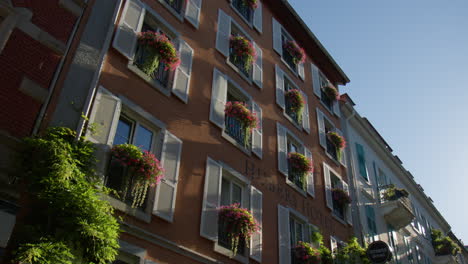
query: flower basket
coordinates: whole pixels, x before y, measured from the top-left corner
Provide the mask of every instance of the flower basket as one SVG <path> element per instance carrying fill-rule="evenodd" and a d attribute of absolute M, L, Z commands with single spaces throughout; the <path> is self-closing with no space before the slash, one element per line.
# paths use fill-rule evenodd
<path fill-rule="evenodd" d="M 259 230 L 259 227 L 251 213 L 247 209 L 241 208 L 239 204 L 238 203 L 227 206 L 222 206 L 218 208 L 218 215 L 220 220 L 226 223 L 228 235 L 231 240 L 231 250 L 233 254 L 232 256 L 236 256 L 240 240 L 242 237 L 245 241 L 247 246 L 249 246 L 251 237 L 253 234 Z"/>
<path fill-rule="evenodd" d="M 225 106 L 225 114 L 230 117 L 237 119 L 240 123 L 245 135 L 244 140 L 244 146 L 247 146 L 250 141 L 250 137 L 252 129 L 256 128 L 258 121 L 256 115 L 247 108 L 246 104 L 242 102 L 235 101 L 233 102 L 227 102 Z"/>
<path fill-rule="evenodd" d="M 258 0 L 242 0 L 243 5 L 247 6 L 252 9 L 256 9 L 258 6 Z"/>
<path fill-rule="evenodd" d="M 326 85 L 323 89 L 328 98 L 333 101 L 338 100 L 340 100 L 340 96 L 338 90 L 334 87 L 331 85 Z"/>
<path fill-rule="evenodd" d="M 288 161 L 290 168 L 293 174 L 294 173 L 299 174 L 301 178 L 301 182 L 305 183 L 306 181 L 306 177 L 308 173 L 313 172 L 313 166 L 312 161 L 308 159 L 303 155 L 299 153 L 295 152 L 292 152 L 288 154 Z"/>
<path fill-rule="evenodd" d="M 305 59 L 306 57 L 304 49 L 303 49 L 294 41 L 288 41 L 284 43 L 283 46 L 286 50 L 291 56 L 294 64 L 298 65 L 297 64 L 305 62 Z"/>
<path fill-rule="evenodd" d="M 398 199 L 402 197 L 408 197 L 409 193 L 404 189 L 397 188 L 393 185 L 392 185 L 386 189 L 385 190 L 383 193 L 383 199 L 389 201 L 397 200 Z"/>
<path fill-rule="evenodd" d="M 333 188 L 332 191 L 332 196 L 333 200 L 337 202 L 340 206 L 344 206 L 349 204 L 351 203 L 351 199 L 348 193 L 342 189 L 338 188 Z"/>
<path fill-rule="evenodd" d="M 337 157 L 339 161 L 341 159 L 342 151 L 346 146 L 346 142 L 344 138 L 337 133 L 335 132 L 329 132 L 328 131 L 327 136 L 332 143 L 335 147 L 337 152 Z"/>
<path fill-rule="evenodd" d="M 158 159 L 151 153 L 147 151 L 142 152 L 141 149 L 136 146 L 129 144 L 123 144 L 119 145 L 115 145 L 111 151 L 112 158 L 117 161 L 122 165 L 130 169 L 130 175 L 133 176 L 133 184 L 131 192 L 133 198 L 132 207 L 139 207 L 144 203 L 147 192 L 149 186 L 153 186 L 158 184 L 163 176 L 163 169 Z"/>
<path fill-rule="evenodd" d="M 288 100 L 292 112 L 296 113 L 296 114 L 300 123 L 302 119 L 302 115 L 305 105 L 305 101 L 303 97 L 301 92 L 297 89 L 291 89 L 285 93 L 286 100 Z"/>
<path fill-rule="evenodd" d="M 293 248 L 294 254 L 294 256 L 296 260 L 295 263 L 300 264 L 320 264 L 321 262 L 321 254 L 320 250 L 314 248 L 309 244 L 301 241 Z"/>
<path fill-rule="evenodd" d="M 148 75 L 152 75 L 155 70 L 159 67 L 159 63 L 162 62 L 165 64 L 165 70 L 175 70 L 180 64 L 180 59 L 174 45 L 165 35 L 158 32 L 147 31 L 145 32 L 141 32 L 138 36 L 138 40 L 142 47 L 145 51 L 145 56 L 144 60 L 141 64 L 137 65 L 142 71 Z"/>
<path fill-rule="evenodd" d="M 234 62 L 238 64 L 238 61 L 242 61 L 244 65 L 243 65 L 246 70 L 250 70 L 257 56 L 256 51 L 251 41 L 246 38 L 242 36 L 231 36 L 230 39 L 230 47 L 232 51 L 233 55 Z"/>

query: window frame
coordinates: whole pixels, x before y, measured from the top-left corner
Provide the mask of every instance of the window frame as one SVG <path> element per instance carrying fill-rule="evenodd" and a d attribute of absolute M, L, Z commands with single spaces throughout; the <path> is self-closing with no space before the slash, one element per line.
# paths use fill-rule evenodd
<path fill-rule="evenodd" d="M 283 114 L 286 118 L 288 120 L 298 129 L 302 132 L 303 130 L 304 132 L 304 122 L 303 117 L 300 118 L 302 118 L 300 123 L 295 121 L 288 113 L 287 115 L 286 96 L 286 92 L 290 89 L 286 87 L 288 87 L 292 86 L 291 89 L 296 89 L 303 93 L 304 93 L 294 81 L 290 78 L 288 74 L 284 73 L 284 70 L 283 73 L 283 81 L 284 89 L 285 105 L 283 110 Z M 305 107 L 308 107 L 308 102 L 306 102 Z M 290 86 L 286 86 L 286 84 L 290 84 Z"/>
<path fill-rule="evenodd" d="M 289 148 L 289 146 L 291 142 L 289 141 L 292 141 L 298 145 L 298 150 L 297 148 L 298 153 L 300 153 L 305 156 L 306 155 L 305 151 L 306 147 L 305 145 L 299 138 L 286 128 L 286 142 L 287 148 Z M 306 181 L 304 184 L 303 188 L 301 188 L 294 183 L 294 182 L 289 179 L 289 168 L 288 170 L 288 174 L 286 178 L 286 183 L 301 194 L 302 195 L 306 197 L 307 197 L 307 183 L 308 179 L 306 176 Z M 290 153 L 288 149 L 287 150 L 287 155 Z"/>
<path fill-rule="evenodd" d="M 251 9 L 251 21 L 250 21 L 242 15 L 240 11 L 234 6 L 234 1 L 236 0 L 230 0 L 230 4 L 229 4 L 234 11 L 249 27 L 253 29 L 254 27 L 253 22 L 254 24 L 254 18 L 255 10 L 253 9 Z M 238 0 L 241 1 L 243 0 Z"/>
<path fill-rule="evenodd" d="M 179 0 L 183 3 L 180 4 L 182 5 L 179 14 L 170 4 L 165 1 L 167 0 L 159 0 L 160 3 L 173 15 L 179 20 L 182 22 L 184 22 L 185 14 L 187 6 L 187 2 L 189 1 L 183 0 Z"/>
<path fill-rule="evenodd" d="M 253 61 L 253 64 L 250 69 L 247 77 L 242 70 L 230 60 L 231 55 L 229 50 L 229 54 L 226 58 L 226 64 L 230 66 L 236 73 L 250 85 L 253 85 L 253 69 L 255 65 L 255 61 Z M 230 36 L 233 36 L 233 29 L 235 28 L 241 35 L 249 40 L 255 48 L 254 41 L 252 37 L 243 29 L 241 25 L 240 25 L 231 17 L 230 21 L 231 25 Z"/>
<path fill-rule="evenodd" d="M 281 56 L 281 60 L 293 74 L 299 78 L 299 66 L 297 63 L 293 69 L 289 64 L 284 57 L 285 57 L 284 53 L 284 49 L 283 46 L 286 40 L 296 42 L 294 38 L 287 32 L 285 28 L 281 25 L 281 33 L 282 47 L 283 51 Z M 285 41 L 283 41 L 283 39 L 284 37 Z"/>

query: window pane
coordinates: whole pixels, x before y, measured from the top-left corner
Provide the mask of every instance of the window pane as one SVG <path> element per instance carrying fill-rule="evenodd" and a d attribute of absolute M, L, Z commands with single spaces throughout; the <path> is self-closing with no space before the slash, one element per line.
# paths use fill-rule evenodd
<path fill-rule="evenodd" d="M 303 241 L 303 225 L 301 223 L 297 222 L 296 223 L 296 227 L 295 225 L 296 232 L 296 236 L 295 240 L 296 244 L 300 241 Z"/>
<path fill-rule="evenodd" d="M 223 178 L 222 180 L 221 195 L 221 205 L 230 205 L 230 182 Z"/>
<path fill-rule="evenodd" d="M 240 203 L 238 204 L 242 205 L 242 188 L 239 186 L 235 184 L 233 184 L 232 187 L 232 202 L 235 203 Z"/>
<path fill-rule="evenodd" d="M 132 123 L 129 121 L 121 117 L 119 121 L 114 139 L 114 145 L 130 143 L 130 139 L 132 128 Z"/>
<path fill-rule="evenodd" d="M 153 137 L 153 132 L 146 128 L 140 125 L 139 124 L 135 141 L 135 145 L 141 148 L 142 150 L 149 151 L 151 150 L 152 141 Z"/>

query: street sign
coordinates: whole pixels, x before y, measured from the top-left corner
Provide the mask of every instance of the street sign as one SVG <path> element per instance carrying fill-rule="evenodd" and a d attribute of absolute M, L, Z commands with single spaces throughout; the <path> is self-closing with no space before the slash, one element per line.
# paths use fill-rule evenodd
<path fill-rule="evenodd" d="M 370 244 L 367 249 L 366 253 L 370 261 L 375 264 L 381 264 L 386 262 L 387 261 L 391 260 L 392 256 L 392 254 L 389 247 L 385 242 L 381 241 L 375 241 Z"/>

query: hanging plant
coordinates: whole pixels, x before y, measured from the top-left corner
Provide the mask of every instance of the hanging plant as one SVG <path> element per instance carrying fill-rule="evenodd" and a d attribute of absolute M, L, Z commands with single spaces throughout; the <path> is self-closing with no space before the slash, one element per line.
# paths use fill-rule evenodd
<path fill-rule="evenodd" d="M 333 200 L 337 202 L 340 206 L 344 206 L 349 204 L 351 203 L 351 199 L 348 193 L 342 189 L 340 188 L 333 188 L 332 191 L 332 196 Z"/>
<path fill-rule="evenodd" d="M 291 56 L 294 64 L 298 64 L 306 62 L 305 61 L 306 57 L 304 49 L 299 46 L 295 41 L 287 41 L 282 45 Z"/>
<path fill-rule="evenodd" d="M 387 187 L 383 193 L 383 199 L 389 201 L 397 200 L 398 199 L 402 197 L 408 197 L 409 193 L 404 189 L 396 188 L 395 185 L 391 184 L 388 188 Z"/>
<path fill-rule="evenodd" d="M 246 70 L 250 70 L 257 56 L 256 51 L 251 41 L 246 38 L 242 36 L 231 36 L 230 39 L 230 47 L 232 51 L 233 58 L 235 63 L 238 63 L 239 61 L 243 62 L 243 66 Z"/>
<path fill-rule="evenodd" d="M 246 209 L 239 207 L 241 206 L 237 203 L 230 205 L 226 206 L 222 206 L 218 208 L 218 213 L 219 219 L 225 223 L 227 228 L 228 236 L 231 240 L 231 246 L 232 256 L 236 256 L 238 248 L 240 239 L 244 239 L 247 247 L 249 246 L 251 237 L 256 231 L 258 233 L 259 227 L 251 213 L 251 212 Z"/>
<path fill-rule="evenodd" d="M 346 142 L 344 138 L 345 137 L 340 136 L 337 132 L 329 132 L 328 131 L 327 136 L 334 146 L 335 146 L 337 154 L 337 159 L 339 160 L 341 159 L 342 151 L 346 146 Z"/>
<path fill-rule="evenodd" d="M 356 237 L 352 237 L 347 244 L 343 243 L 339 244 L 337 250 L 335 257 L 336 262 L 340 263 L 357 264 L 372 264 L 368 258 L 366 253 L 366 249 L 361 246 L 358 242 Z"/>
<path fill-rule="evenodd" d="M 326 95 L 327 95 L 329 99 L 333 101 L 338 100 L 340 100 L 340 96 L 338 90 L 333 86 L 329 84 L 325 86 L 324 85 L 323 89 Z"/>
<path fill-rule="evenodd" d="M 296 114 L 298 119 L 298 123 L 302 121 L 302 116 L 305 105 L 305 101 L 303 97 L 302 92 L 297 89 L 290 89 L 292 90 L 288 90 L 285 94 L 286 100 L 289 102 L 290 110 Z"/>
<path fill-rule="evenodd" d="M 140 148 L 130 144 L 121 144 L 113 147 L 111 152 L 112 154 L 112 158 L 129 169 L 129 173 L 133 178 L 133 184 L 131 192 L 133 198 L 132 207 L 139 207 L 144 203 L 147 192 L 149 186 L 153 186 L 159 183 L 163 175 L 163 169 L 158 159 L 151 153 L 147 151 L 142 152 Z M 124 193 L 126 193 L 125 189 Z M 127 183 L 128 185 L 128 178 Z"/>
<path fill-rule="evenodd" d="M 300 175 L 302 184 L 303 183 L 305 183 L 307 174 L 313 172 L 313 166 L 312 161 L 308 159 L 303 155 L 299 153 L 295 152 L 292 152 L 288 154 L 288 162 L 292 173 Z"/>
<path fill-rule="evenodd" d="M 450 237 L 446 236 L 443 235 L 441 230 L 436 229 L 432 229 L 431 232 L 431 238 L 433 247 L 436 255 L 439 256 L 447 255 L 451 255 L 455 256 L 456 254 L 460 252 L 460 248 L 458 246 Z"/>
<path fill-rule="evenodd" d="M 256 9 L 258 6 L 258 0 L 242 0 L 243 5 L 246 6 L 247 6 L 252 9 Z"/>
<path fill-rule="evenodd" d="M 247 146 L 250 141 L 250 137 L 252 130 L 257 127 L 257 123 L 258 121 L 255 113 L 253 113 L 247 108 L 246 104 L 242 102 L 235 101 L 233 102 L 227 102 L 225 106 L 225 114 L 230 117 L 237 119 L 241 124 L 241 126 L 244 131 L 244 146 Z"/>
<path fill-rule="evenodd" d="M 162 62 L 165 64 L 165 70 L 175 70 L 179 66 L 181 62 L 179 56 L 173 43 L 164 34 L 157 32 L 149 31 L 141 32 L 138 36 L 138 40 L 140 44 L 144 50 L 145 57 L 142 64 L 137 65 L 142 71 L 148 75 L 152 75 L 155 70 L 159 67 L 159 63 Z"/>
<path fill-rule="evenodd" d="M 321 253 L 319 249 L 314 248 L 309 244 L 305 242 L 299 241 L 297 245 L 293 248 L 294 254 L 295 259 L 297 264 L 320 264 L 321 262 Z"/>

